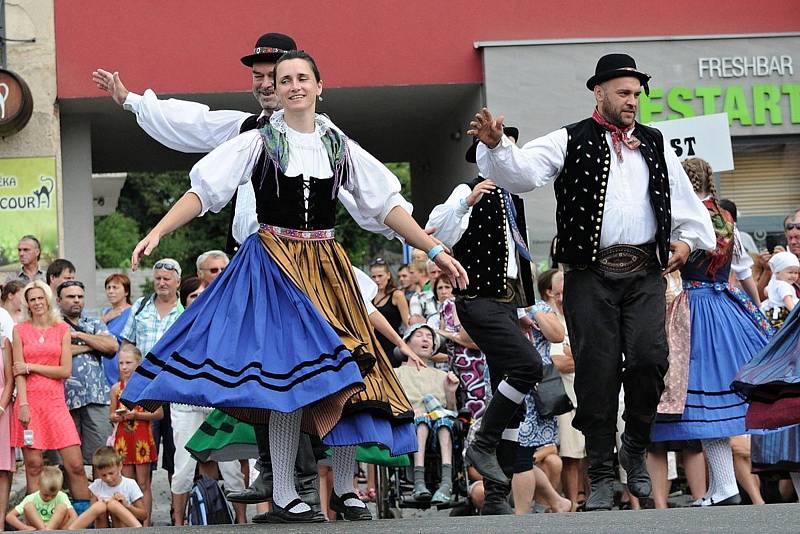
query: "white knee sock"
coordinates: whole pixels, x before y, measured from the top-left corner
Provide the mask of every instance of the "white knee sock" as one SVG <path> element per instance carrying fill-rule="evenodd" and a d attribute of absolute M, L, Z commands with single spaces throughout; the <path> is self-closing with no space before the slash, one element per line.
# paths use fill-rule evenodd
<path fill-rule="evenodd" d="M 354 469 L 356 454 L 356 446 L 338 446 L 333 448 L 332 464 L 334 479 L 334 492 L 340 497 L 347 493 L 356 493 L 353 482 Z M 366 505 L 359 499 L 348 498 L 344 502 L 345 506 L 356 506 L 365 507 Z"/>
<path fill-rule="evenodd" d="M 713 502 L 719 502 L 738 493 L 738 488 L 735 475 L 732 452 L 729 438 L 722 438 L 711 440 L 702 440 L 703 449 L 707 459 L 711 482 L 710 480 L 709 491 L 706 497 Z"/>
<path fill-rule="evenodd" d="M 285 413 L 274 411 L 270 414 L 269 427 L 270 451 L 272 460 L 273 482 L 273 502 L 284 509 L 291 501 L 300 498 L 295 487 L 294 472 L 302 413 L 302 409 L 289 413 Z M 311 510 L 307 504 L 301 503 L 288 510 L 297 513 Z"/>
<path fill-rule="evenodd" d="M 800 473 L 796 472 L 792 472 L 791 474 L 790 472 L 792 482 L 796 493 L 796 497 L 798 498 L 798 501 L 800 501 Z"/>

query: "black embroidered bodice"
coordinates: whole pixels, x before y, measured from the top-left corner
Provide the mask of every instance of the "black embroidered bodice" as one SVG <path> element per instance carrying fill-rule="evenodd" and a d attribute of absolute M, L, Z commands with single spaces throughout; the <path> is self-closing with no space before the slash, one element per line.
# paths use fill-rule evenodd
<path fill-rule="evenodd" d="M 253 174 L 252 181 L 256 198 L 256 210 L 259 223 L 293 229 L 308 230 L 333 229 L 336 223 L 336 208 L 338 193 L 334 195 L 333 188 L 336 181 L 331 178 L 322 179 L 313 177 L 307 178 L 303 176 L 287 177 L 270 162 L 263 174 L 259 172 Z"/>

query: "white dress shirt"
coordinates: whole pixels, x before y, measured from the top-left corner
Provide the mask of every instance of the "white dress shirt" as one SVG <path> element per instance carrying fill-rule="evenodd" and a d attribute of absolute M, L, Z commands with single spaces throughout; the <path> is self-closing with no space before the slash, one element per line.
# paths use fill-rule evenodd
<path fill-rule="evenodd" d="M 134 113 L 141 128 L 157 141 L 174 150 L 191 153 L 203 153 L 210 152 L 225 142 L 238 137 L 243 122 L 252 114 L 231 110 L 210 110 L 206 105 L 194 102 L 172 99 L 162 100 L 149 88 L 142 96 L 130 91 L 123 105 L 125 109 Z M 258 230 L 255 193 L 249 180 L 238 187 L 232 232 L 234 239 L 240 243 Z M 352 193 L 345 188 L 340 188 L 338 198 L 359 226 L 368 231 L 381 234 L 388 239 L 400 238 L 391 229 L 371 218 L 363 216 Z M 328 127 L 338 128 L 326 117 L 319 115 L 318 119 Z M 414 209 L 410 203 L 404 201 L 400 205 L 410 213 Z M 359 147 L 360 152 L 366 153 Z"/>
<path fill-rule="evenodd" d="M 623 143 L 623 162 L 618 158 L 614 150 L 609 151 L 611 158 L 605 204 L 601 204 L 603 215 L 599 247 L 604 248 L 617 244 L 642 244 L 655 241 L 656 221 L 649 198 L 649 170 L 640 151 L 630 149 Z M 550 183 L 561 173 L 566 158 L 568 135 L 566 129 L 562 128 L 527 143 L 520 149 L 504 135 L 500 143 L 491 151 L 481 142 L 477 149 L 477 162 L 482 175 L 491 177 L 499 185 L 516 194 L 523 193 Z M 714 250 L 716 239 L 708 211 L 696 195 L 689 179 L 671 148 L 667 145 L 664 150 L 670 186 L 672 223 L 671 241 L 682 240 L 692 249 Z M 611 147 L 611 134 L 606 132 L 606 141 Z"/>
<path fill-rule="evenodd" d="M 197 195 L 202 203 L 201 215 L 209 211 L 218 212 L 230 201 L 239 186 L 250 182 L 253 170 L 263 143 L 259 131 L 253 130 L 239 135 L 216 148 L 197 163 L 190 172 L 191 186 L 190 191 Z M 412 206 L 400 195 L 400 181 L 386 167 L 357 144 L 348 138 L 348 149 L 350 156 L 348 179 L 340 191 L 347 191 L 352 195 L 357 212 L 359 225 L 377 229 L 382 233 L 391 232 L 384 222 L 390 211 L 398 205 L 410 212 Z M 278 128 L 285 128 L 290 145 L 288 165 L 285 174 L 289 176 L 303 176 L 324 179 L 333 177 L 333 172 L 321 136 L 326 125 L 317 121 L 315 133 L 302 133 L 292 130 L 283 120 L 282 111 L 276 111 L 271 118 L 271 123 Z"/>
<path fill-rule="evenodd" d="M 434 236 L 450 249 L 461 239 L 468 226 L 473 207 L 466 206 L 465 201 L 473 191 L 467 184 L 459 184 L 445 202 L 435 207 L 430 213 L 426 228 L 438 228 Z M 508 221 L 506 216 L 505 228 L 506 244 L 509 251 L 506 269 L 506 276 L 510 279 L 516 279 L 518 275 L 518 270 L 516 248 Z M 478 209 L 482 209 L 479 204 Z"/>

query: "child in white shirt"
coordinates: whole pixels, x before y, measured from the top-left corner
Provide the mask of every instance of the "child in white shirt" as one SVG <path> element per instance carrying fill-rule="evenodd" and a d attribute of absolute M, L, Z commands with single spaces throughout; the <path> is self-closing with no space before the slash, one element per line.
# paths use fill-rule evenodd
<path fill-rule="evenodd" d="M 122 475 L 122 459 L 113 447 L 101 447 L 94 453 L 92 462 L 97 478 L 90 484 L 89 489 L 91 493 L 91 506 L 70 525 L 71 530 L 86 529 L 94 522 L 96 528 L 106 528 L 109 524 L 109 518 L 114 528 L 129 527 L 139 528 L 147 518 L 147 511 L 144 506 L 143 493 L 135 481 Z"/>
<path fill-rule="evenodd" d="M 794 307 L 798 301 L 795 285 L 800 275 L 800 261 L 792 252 L 780 252 L 773 255 L 769 261 L 769 265 L 772 272 L 772 276 L 767 286 L 767 299 L 762 305 L 762 309 L 769 318 L 774 321 L 781 313 L 781 308 L 785 308 L 787 315 Z"/>

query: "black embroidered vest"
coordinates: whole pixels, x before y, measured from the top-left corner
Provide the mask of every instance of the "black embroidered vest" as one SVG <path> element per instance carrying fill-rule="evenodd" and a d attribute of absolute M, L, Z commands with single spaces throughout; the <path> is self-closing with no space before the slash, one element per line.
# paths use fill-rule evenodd
<path fill-rule="evenodd" d="M 285 228 L 304 230 L 333 229 L 336 223 L 336 207 L 338 195 L 332 194 L 335 180 L 331 178 L 321 179 L 312 177 L 308 178 L 302 176 L 292 177 L 286 176 L 269 161 L 265 173 L 254 172 L 251 180 L 254 188 L 256 200 L 256 209 L 259 223 L 268 224 Z"/>
<path fill-rule="evenodd" d="M 532 304 L 535 297 L 530 263 L 517 255 L 516 248 L 509 250 L 506 232 L 506 201 L 499 187 L 483 196 L 472 208 L 467 229 L 458 242 L 453 247 L 453 254 L 465 269 L 469 277 L 469 287 L 465 290 L 454 289 L 455 294 L 469 297 L 504 298 L 508 296 L 506 272 L 510 254 L 519 267 L 516 291 L 518 298 L 515 303 L 519 308 Z M 526 231 L 523 201 L 516 195 L 511 195 L 516 211 L 516 222 L 521 235 L 526 238 Z M 484 179 L 479 177 L 468 184 L 472 189 Z"/>
<path fill-rule="evenodd" d="M 229 224 L 229 228 L 227 238 L 225 250 L 228 254 L 232 255 L 238 250 L 239 246 L 235 239 L 233 237 L 233 224 L 236 208 L 236 195 L 235 193 L 231 201 L 232 207 Z M 239 131 L 240 134 L 257 128 L 257 123 L 260 115 L 251 115 L 243 121 Z M 262 154 L 255 168 L 255 172 L 261 173 L 263 169 L 264 155 Z"/>
<path fill-rule="evenodd" d="M 589 118 L 565 127 L 568 135 L 567 151 L 563 170 L 554 183 L 557 206 L 556 212 L 557 238 L 554 249 L 554 258 L 557 262 L 575 265 L 586 265 L 594 262 L 599 246 L 611 157 L 604 128 Z M 670 188 L 664 153 L 663 136 L 659 130 L 641 125 L 637 121 L 634 134 L 641 140 L 640 151 L 649 170 L 649 198 L 656 220 L 656 240 L 658 256 L 662 267 L 666 266 L 669 255 L 669 244 L 671 228 Z M 642 243 L 629 243 L 635 246 Z"/>

